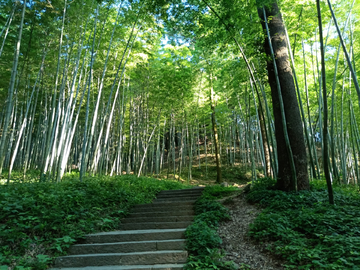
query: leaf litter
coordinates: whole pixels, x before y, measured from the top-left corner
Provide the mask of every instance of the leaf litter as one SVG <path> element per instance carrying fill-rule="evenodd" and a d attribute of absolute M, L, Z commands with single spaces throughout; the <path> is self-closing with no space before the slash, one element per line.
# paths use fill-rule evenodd
<path fill-rule="evenodd" d="M 285 269 L 283 266 L 286 262 L 271 254 L 266 248 L 270 243 L 257 243 L 248 236 L 249 226 L 262 211 L 255 205 L 251 205 L 246 201 L 244 193 L 242 193 L 236 197 L 226 198 L 220 201 L 229 209 L 229 213 L 231 217 L 231 221 L 222 222 L 218 229 L 218 233 L 222 239 L 222 243 L 221 247 L 225 252 L 225 256 L 223 259 L 227 261 L 233 261 L 239 269 L 264 270 L 281 270 Z"/>

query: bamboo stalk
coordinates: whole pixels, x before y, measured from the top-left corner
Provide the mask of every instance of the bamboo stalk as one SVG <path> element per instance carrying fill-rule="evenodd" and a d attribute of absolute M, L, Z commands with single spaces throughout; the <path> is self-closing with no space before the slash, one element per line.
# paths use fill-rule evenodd
<path fill-rule="evenodd" d="M 323 162 L 325 176 L 327 184 L 329 200 L 329 203 L 333 205 L 334 203 L 334 198 L 331 179 L 329 165 L 328 160 L 329 155 L 328 148 L 328 112 L 327 99 L 326 80 L 325 57 L 325 49 L 323 41 L 323 35 L 322 24 L 320 4 L 320 0 L 317 0 L 318 23 L 319 25 L 320 40 L 321 62 L 322 72 L 323 104 L 324 117 L 323 136 L 323 147 L 324 145 Z"/>
<path fill-rule="evenodd" d="M 4 150 L 6 145 L 11 112 L 13 108 L 13 99 L 15 82 L 18 68 L 18 64 L 19 58 L 22 35 L 26 6 L 26 0 L 23 1 L 23 6 L 21 20 L 19 28 L 19 33 L 17 41 L 15 48 L 14 55 L 13 66 L 11 72 L 11 76 L 9 88 L 8 92 L 8 96 L 4 122 L 3 127 L 2 134 L 0 142 L 0 175 L 1 175 L 3 167 L 5 156 Z"/>
<path fill-rule="evenodd" d="M 348 52 L 343 38 L 337 21 L 335 14 L 332 8 L 332 6 L 330 0 L 327 0 L 328 5 L 336 28 L 345 57 L 347 61 L 348 67 L 350 70 L 351 74 L 354 84 L 358 97 L 358 98 L 359 108 L 360 106 L 360 87 L 358 82 L 356 73 L 351 62 L 351 60 Z M 355 2 L 355 0 L 353 0 L 351 8 L 351 10 Z"/>

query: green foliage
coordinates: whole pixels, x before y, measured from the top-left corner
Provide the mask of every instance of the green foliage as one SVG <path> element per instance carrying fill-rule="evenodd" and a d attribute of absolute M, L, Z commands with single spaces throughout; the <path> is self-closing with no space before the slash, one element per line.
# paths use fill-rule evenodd
<path fill-rule="evenodd" d="M 217 210 L 210 210 L 209 212 L 205 212 L 200 214 L 196 216 L 195 221 L 196 223 L 198 220 L 206 223 L 208 227 L 213 228 L 217 228 L 219 224 L 219 220 L 220 221 L 226 220 L 230 218 L 226 211 L 221 209 Z"/>
<path fill-rule="evenodd" d="M 255 192 L 255 190 L 272 189 L 274 188 L 276 184 L 276 180 L 272 178 L 268 177 L 264 177 L 266 178 L 258 178 L 257 180 L 253 181 L 252 186 L 253 184 L 253 189 Z"/>
<path fill-rule="evenodd" d="M 4 185 L 0 185 L 0 221 L 0 266 L 16 266 L 16 269 L 45 269 L 54 257 L 65 254 L 70 245 L 86 234 L 98 231 L 108 231 L 118 229 L 121 220 L 126 214 L 131 206 L 142 203 L 147 203 L 154 199 L 157 193 L 162 190 L 173 189 L 179 189 L 186 187 L 175 181 L 161 181 L 145 177 L 137 178 L 133 176 L 119 176 L 115 177 L 87 178 L 82 182 L 72 176 L 60 183 L 32 183 Z"/>
<path fill-rule="evenodd" d="M 221 243 L 221 238 L 216 234 L 216 230 L 208 226 L 207 222 L 202 220 L 199 217 L 186 231 L 186 238 L 188 239 L 187 246 L 186 245 L 188 251 L 195 255 L 199 255 L 208 253 L 209 249 L 218 248 Z"/>
<path fill-rule="evenodd" d="M 11 178 L 10 182 L 38 182 L 40 177 L 38 176 L 41 174 L 40 170 L 27 170 L 25 175 L 24 176 L 24 172 L 19 170 L 12 171 Z M 8 173 L 9 173 L 8 169 L 4 169 L 2 172 L 2 174 L 0 176 L 0 184 L 5 184 L 7 181 Z"/>
<path fill-rule="evenodd" d="M 221 260 L 224 255 L 223 251 L 216 248 L 213 249 L 207 249 L 207 254 L 196 256 L 190 255 L 189 258 L 188 262 L 185 268 L 186 269 L 236 269 L 231 261 L 223 262 Z"/>
<path fill-rule="evenodd" d="M 289 268 L 304 269 L 358 269 L 360 265 L 360 219 L 358 214 L 360 210 L 360 197 L 358 192 L 337 187 L 334 192 L 336 206 L 328 205 L 328 196 L 324 182 L 317 181 L 312 186 L 310 191 L 303 191 L 296 193 L 288 193 L 270 189 L 273 183 L 268 179 L 263 182 L 256 183 L 252 190 L 247 197 L 250 202 L 257 203 L 266 208 L 258 217 L 251 226 L 249 235 L 258 240 L 269 240 L 273 243 L 267 247 L 270 251 L 287 259 Z"/>
<path fill-rule="evenodd" d="M 192 178 L 200 183 L 208 184 L 208 180 L 216 179 L 217 173 L 215 160 L 215 156 L 208 155 L 207 162 L 207 166 L 205 166 L 205 157 L 201 157 L 201 164 L 202 164 L 201 168 L 197 167 L 193 167 L 191 171 Z M 222 173 L 223 181 L 230 183 L 246 184 L 251 178 L 251 172 L 246 171 L 244 166 L 230 166 L 224 165 L 228 162 L 228 158 L 223 158 L 222 160 L 223 168 Z M 189 172 L 187 167 L 184 167 L 180 176 L 183 179 L 187 179 Z M 203 145 L 200 146 L 200 151 L 203 152 L 205 151 Z M 160 176 L 163 178 L 166 178 L 166 171 L 165 174 Z M 207 150 L 209 154 L 209 147 Z M 250 174 L 250 176 L 247 175 Z"/>
<path fill-rule="evenodd" d="M 227 188 L 219 186 L 213 186 L 211 187 L 206 187 L 201 197 L 196 201 L 195 208 L 196 216 L 193 224 L 188 227 L 185 234 L 187 240 L 186 243 L 186 248 L 190 254 L 186 267 L 186 269 L 233 269 L 234 267 L 231 262 L 225 262 L 221 259 L 224 256 L 223 251 L 219 249 L 221 242 L 221 238 L 218 236 L 217 231 L 218 225 L 220 221 L 224 221 L 230 218 L 227 212 L 227 209 L 218 202 L 214 200 L 235 192 L 233 188 Z"/>
<path fill-rule="evenodd" d="M 219 199 L 233 194 L 239 191 L 239 189 L 235 187 L 225 187 L 218 185 L 214 185 L 216 186 L 207 186 L 204 190 L 204 194 L 201 198 L 201 199 L 205 196 L 211 196 L 215 199 Z"/>

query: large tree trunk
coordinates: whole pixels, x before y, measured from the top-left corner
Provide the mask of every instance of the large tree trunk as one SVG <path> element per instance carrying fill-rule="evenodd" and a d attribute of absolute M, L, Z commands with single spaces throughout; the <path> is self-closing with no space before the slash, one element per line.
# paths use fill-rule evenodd
<path fill-rule="evenodd" d="M 266 14 L 269 19 L 270 15 L 272 19 L 268 21 L 268 25 L 272 42 L 273 49 L 275 56 L 282 97 L 284 102 L 284 110 L 286 121 L 287 130 L 296 169 L 297 187 L 298 190 L 305 190 L 309 188 L 309 180 L 308 176 L 306 151 L 302 124 L 298 104 L 293 77 L 289 60 L 288 51 L 286 44 L 285 29 L 279 8 L 275 1 L 271 6 L 265 8 Z M 277 146 L 278 159 L 279 169 L 277 183 L 277 188 L 281 190 L 288 191 L 293 190 L 291 172 L 291 161 L 286 148 L 285 138 L 283 128 L 280 102 L 278 93 L 273 61 L 269 60 L 267 66 L 269 82 L 271 89 L 273 104 L 273 110 L 275 122 L 275 131 Z M 265 40 L 265 52 L 271 60 L 271 55 L 270 45 L 267 38 Z M 263 29 L 266 29 L 262 7 L 259 7 L 259 15 L 262 20 Z"/>

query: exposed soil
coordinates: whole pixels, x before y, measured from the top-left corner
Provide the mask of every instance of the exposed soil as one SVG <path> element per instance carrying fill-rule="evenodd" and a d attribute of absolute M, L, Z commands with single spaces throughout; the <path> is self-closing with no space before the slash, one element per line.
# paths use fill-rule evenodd
<path fill-rule="evenodd" d="M 233 261 L 240 269 L 263 270 L 283 270 L 284 261 L 271 255 L 266 249 L 266 243 L 257 243 L 250 239 L 248 235 L 249 226 L 262 211 L 255 205 L 248 204 L 245 199 L 245 195 L 242 193 L 235 197 L 222 200 L 224 205 L 230 210 L 231 221 L 223 222 L 219 227 L 218 232 L 223 242 L 221 248 L 225 250 L 226 254 L 224 259 L 227 261 Z"/>

